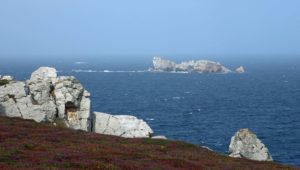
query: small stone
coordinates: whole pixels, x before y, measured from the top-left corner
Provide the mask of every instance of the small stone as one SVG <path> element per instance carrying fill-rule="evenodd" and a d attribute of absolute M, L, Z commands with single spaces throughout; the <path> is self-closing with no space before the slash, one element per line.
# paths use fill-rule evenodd
<path fill-rule="evenodd" d="M 160 135 L 161 136 L 156 136 L 150 137 L 153 139 L 162 139 L 167 140 L 167 137 Z"/>

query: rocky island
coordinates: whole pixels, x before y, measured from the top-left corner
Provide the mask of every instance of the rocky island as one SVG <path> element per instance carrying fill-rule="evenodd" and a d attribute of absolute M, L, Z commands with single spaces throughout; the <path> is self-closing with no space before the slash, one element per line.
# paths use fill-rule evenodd
<path fill-rule="evenodd" d="M 188 72 L 208 73 L 227 73 L 231 72 L 231 70 L 220 64 L 220 63 L 208 60 L 199 60 L 195 61 L 193 60 L 181 62 L 182 63 L 176 64 L 175 62 L 168 60 L 163 59 L 160 57 L 154 57 L 153 60 L 153 71 L 158 72 L 185 72 L 190 73 Z"/>

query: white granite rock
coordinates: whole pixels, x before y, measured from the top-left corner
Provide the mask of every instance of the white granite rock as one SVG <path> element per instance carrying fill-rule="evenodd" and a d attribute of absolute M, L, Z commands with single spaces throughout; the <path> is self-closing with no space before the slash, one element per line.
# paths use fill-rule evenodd
<path fill-rule="evenodd" d="M 9 75 L 3 75 L 5 76 L 0 76 L 0 79 L 3 80 L 11 81 L 14 80 L 14 77 Z"/>
<path fill-rule="evenodd" d="M 75 77 L 71 76 L 65 76 L 61 77 L 57 77 L 54 88 L 54 94 L 56 98 L 56 103 L 58 110 L 58 114 L 59 118 L 66 120 L 66 125 L 74 129 L 90 130 L 91 126 L 91 102 L 89 96 L 91 95 L 83 87 L 80 83 Z"/>
<path fill-rule="evenodd" d="M 55 80 L 57 76 L 57 72 L 55 68 L 47 67 L 41 67 L 35 71 L 31 74 L 31 76 L 30 80 L 32 81 L 45 80 L 49 79 L 54 83 Z"/>
<path fill-rule="evenodd" d="M 97 133 L 111 135 L 124 137 L 129 138 L 146 138 L 150 137 L 153 132 L 152 130 L 146 122 L 133 116 L 125 115 L 112 115 L 104 113 L 98 112 L 94 112 L 94 131 Z"/>
<path fill-rule="evenodd" d="M 239 158 L 243 157 L 251 160 L 264 161 L 271 161 L 273 160 L 266 146 L 257 137 L 253 132 L 248 129 L 241 129 L 231 138 L 231 142 L 229 147 L 230 157 L 235 157 Z"/>
<path fill-rule="evenodd" d="M 54 122 L 58 119 L 65 121 L 66 126 L 75 129 L 79 129 L 87 131 L 91 131 L 92 118 L 91 117 L 91 102 L 89 98 L 90 96 L 89 92 L 85 90 L 78 80 L 71 76 L 57 77 L 55 68 L 42 67 L 32 73 L 31 79 L 25 82 L 17 81 L 9 83 L 0 87 L 0 114 L 12 117 L 21 117 L 25 119 L 31 119 L 40 122 Z"/>

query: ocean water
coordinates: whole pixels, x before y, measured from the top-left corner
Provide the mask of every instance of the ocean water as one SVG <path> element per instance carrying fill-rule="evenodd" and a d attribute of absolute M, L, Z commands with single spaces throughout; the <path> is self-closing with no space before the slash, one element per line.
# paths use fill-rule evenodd
<path fill-rule="evenodd" d="M 143 72 L 141 68 L 147 69 L 148 65 L 136 67 L 132 66 L 125 69 L 121 67 L 101 67 L 95 63 L 94 64 L 69 62 L 50 63 L 59 70 L 59 75 L 75 75 L 92 95 L 92 104 L 93 110 L 115 114 L 129 114 L 144 119 L 151 127 L 157 135 L 165 135 L 168 139 L 181 140 L 208 147 L 220 153 L 228 154 L 228 148 L 231 138 L 239 128 L 248 128 L 255 132 L 267 147 L 276 162 L 300 166 L 300 62 L 279 63 L 271 65 L 246 65 L 247 73 L 243 74 L 180 74 Z M 0 64 L 0 74 L 11 74 L 22 80 L 30 77 L 30 73 L 38 67 L 46 64 L 37 62 L 33 64 Z"/>

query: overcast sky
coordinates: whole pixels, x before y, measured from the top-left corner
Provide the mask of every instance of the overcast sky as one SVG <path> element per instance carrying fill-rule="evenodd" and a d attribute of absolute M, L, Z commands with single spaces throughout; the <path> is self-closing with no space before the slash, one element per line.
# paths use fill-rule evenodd
<path fill-rule="evenodd" d="M 137 56 L 142 55 L 208 55 L 236 56 L 275 55 L 279 56 L 300 54 L 300 0 L 294 0 L 105 0 L 0 0 L 0 57 L 22 57 L 26 56 L 39 57 L 59 56 L 63 57 L 78 56 L 131 55 Z"/>

